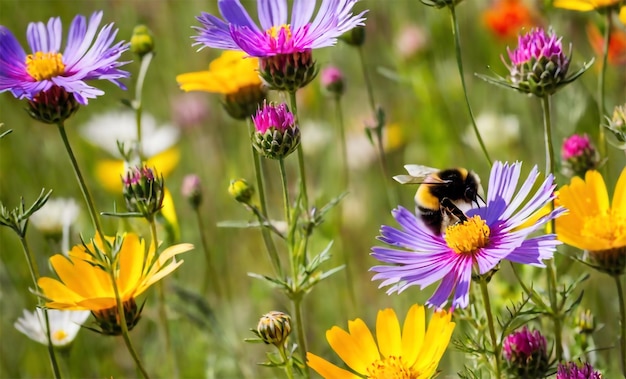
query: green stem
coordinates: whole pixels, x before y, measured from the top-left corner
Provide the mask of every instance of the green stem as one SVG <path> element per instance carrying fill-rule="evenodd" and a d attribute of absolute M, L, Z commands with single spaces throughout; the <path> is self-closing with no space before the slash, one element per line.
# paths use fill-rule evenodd
<path fill-rule="evenodd" d="M 162 327 L 166 348 L 166 356 L 171 357 L 173 368 L 173 378 L 179 378 L 179 367 L 176 352 L 172 350 L 172 343 L 171 334 L 167 317 L 164 283 L 164 278 L 157 283 L 157 291 L 159 304 L 158 309 L 159 316 Z M 158 245 L 159 245 L 156 226 L 154 219 L 149 219 L 152 244 L 155 250 L 155 256 L 157 256 Z M 151 265 L 151 262 L 146 263 Z"/>
<path fill-rule="evenodd" d="M 485 308 L 490 336 L 495 358 L 495 367 L 496 379 L 501 379 L 500 362 L 500 346 L 498 343 L 495 328 L 494 320 L 492 312 L 487 284 L 485 280 L 481 278 L 480 281 L 480 286 Z"/>
<path fill-rule="evenodd" d="M 474 132 L 485 157 L 487 160 L 490 166 L 492 166 L 492 161 L 489 155 L 478 128 L 475 119 L 469 100 L 466 84 L 465 82 L 463 65 L 461 51 L 461 47 L 459 35 L 459 28 L 455 10 L 455 3 L 449 6 L 451 18 L 453 36 L 454 36 L 456 59 L 464 95 L 465 102 L 468 110 Z"/>
<path fill-rule="evenodd" d="M 277 347 L 281 356 L 283 360 L 286 375 L 288 379 L 294 379 L 293 369 L 292 364 L 291 358 L 290 358 L 285 350 L 285 346 L 280 346 L 278 347 Z"/>
<path fill-rule="evenodd" d="M 620 276 L 616 275 L 613 275 L 616 284 L 618 296 L 620 315 L 620 344 L 621 358 L 620 360 L 622 373 L 626 378 L 626 311 L 624 291 L 620 282 Z"/>
<path fill-rule="evenodd" d="M 260 212 L 264 219 L 269 222 L 266 203 L 266 199 L 264 185 L 263 174 L 259 155 L 251 143 L 251 148 L 254 162 L 255 174 L 260 205 Z M 283 276 L 281 264 L 276 247 L 268 229 L 264 227 L 261 218 L 259 218 L 262 236 L 269 256 L 275 272 L 279 277 Z M 250 119 L 248 119 L 247 123 L 250 136 L 252 136 L 254 132 L 254 128 Z"/>
<path fill-rule="evenodd" d="M 38 296 L 38 304 L 43 309 L 45 321 L 47 342 L 47 350 L 55 379 L 58 379 L 62 378 L 56 357 L 53 344 L 51 338 L 48 311 L 44 306 L 41 298 Z M 26 259 L 33 282 L 34 288 L 36 291 L 38 288 L 38 283 L 39 273 L 37 264 L 24 235 L 20 235 L 20 240 Z"/>
<path fill-rule="evenodd" d="M 203 291 L 206 291 L 208 284 L 211 283 L 213 290 L 215 294 L 218 299 L 222 296 L 222 292 L 218 278 L 218 274 L 215 268 L 207 240 L 204 231 L 205 233 L 206 228 L 205 228 L 201 213 L 198 208 L 194 208 L 194 213 L 195 213 L 201 240 L 202 247 L 205 257 L 206 264 L 206 268 L 204 278 Z M 228 289 L 226 292 L 229 293 Z"/>
<path fill-rule="evenodd" d="M 142 364 L 138 355 L 130 339 L 128 327 L 126 320 L 125 312 L 123 302 L 119 295 L 119 291 L 113 267 L 110 267 L 108 271 L 112 282 L 113 287 L 116 300 L 117 308 L 121 326 L 122 332 L 122 336 L 128 351 L 133 359 L 137 368 L 145 379 L 149 379 L 149 376 L 146 370 Z"/>
<path fill-rule="evenodd" d="M 357 47 L 359 58 L 361 65 L 364 80 L 368 97 L 369 104 L 373 114 L 377 113 L 376 112 L 376 108 L 374 96 L 373 92 L 373 88 L 368 72 L 365 60 L 365 57 L 362 46 Z"/>
<path fill-rule="evenodd" d="M 61 121 L 57 126 L 67 152 L 84 199 L 86 203 L 92 222 L 99 236 L 104 237 L 104 234 L 100 222 L 93 200 L 79 167 L 68 139 L 63 123 Z"/>
<path fill-rule="evenodd" d="M 306 179 L 306 174 L 304 162 L 304 156 L 302 148 L 302 144 L 300 143 L 297 148 L 300 177 L 301 194 L 304 208 L 308 217 L 309 209 L 309 202 L 307 190 Z M 296 92 L 292 91 L 293 92 L 289 92 L 290 100 L 291 111 L 295 118 L 297 124 L 300 124 L 297 105 Z"/>
<path fill-rule="evenodd" d="M 545 175 L 552 174 L 554 173 L 554 153 L 552 137 L 551 124 L 550 95 L 543 97 L 542 96 L 541 100 L 544 123 L 544 136 L 546 160 L 546 164 Z"/>
<path fill-rule="evenodd" d="M 299 295 L 295 295 L 298 296 L 292 299 L 294 309 L 294 313 L 296 324 L 297 333 L 298 339 L 298 347 L 300 351 L 303 362 L 306 362 L 307 345 L 302 314 L 302 297 Z M 304 368 L 304 376 L 308 379 L 310 375 L 307 365 L 305 363 Z"/>
<path fill-rule="evenodd" d="M 137 148 L 137 154 L 139 157 L 140 161 L 143 161 L 144 157 L 142 149 L 142 129 L 141 125 L 142 113 L 142 92 L 145 79 L 150 63 L 154 55 L 152 52 L 146 54 L 141 57 L 141 63 L 140 68 L 137 79 L 135 100 L 133 106 L 136 112 Z"/>
<path fill-rule="evenodd" d="M 283 158 L 279 158 L 279 164 L 283 196 L 283 203 L 285 215 L 285 220 L 289 226 L 291 223 L 291 217 L 290 204 L 288 190 L 288 186 L 285 167 Z"/>
<path fill-rule="evenodd" d="M 598 97 L 599 118 L 600 116 L 599 124 L 598 145 L 600 156 L 606 158 L 607 148 L 603 124 L 605 111 L 605 84 L 607 63 L 608 59 L 609 45 L 612 26 L 612 9 L 610 8 L 606 10 L 606 22 L 604 34 L 603 49 L 602 64 L 599 76 L 598 87 Z M 607 163 L 603 169 L 606 174 L 606 170 Z"/>

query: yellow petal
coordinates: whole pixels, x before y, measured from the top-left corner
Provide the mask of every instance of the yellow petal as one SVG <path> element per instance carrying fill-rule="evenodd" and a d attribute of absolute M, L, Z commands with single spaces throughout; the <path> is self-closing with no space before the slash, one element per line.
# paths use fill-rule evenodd
<path fill-rule="evenodd" d="M 145 254 L 144 242 L 134 233 L 127 233 L 124 238 L 119 255 L 119 262 L 118 289 L 122 300 L 127 300 L 134 295 L 135 291 L 139 285 L 143 270 Z"/>
<path fill-rule="evenodd" d="M 599 213 L 603 213 L 609 209 L 609 199 L 607 189 L 604 180 L 598 171 L 593 170 L 587 172 L 585 176 L 586 188 L 589 194 L 587 199 L 585 199 L 588 207 L 592 209 L 596 209 Z"/>
<path fill-rule="evenodd" d="M 148 158 L 145 164 L 151 168 L 155 168 L 158 174 L 163 176 L 168 177 L 180 161 L 180 151 L 178 147 L 172 147 L 151 157 Z"/>
<path fill-rule="evenodd" d="M 95 311 L 109 309 L 117 306 L 117 303 L 115 297 L 102 297 L 100 298 L 90 298 L 79 302 L 78 304 L 83 307 L 90 310 Z"/>
<path fill-rule="evenodd" d="M 561 8 L 578 11 L 589 11 L 594 10 L 594 5 L 588 1 L 574 0 L 554 0 L 553 6 L 557 8 Z"/>
<path fill-rule="evenodd" d="M 123 160 L 101 160 L 96 163 L 95 172 L 98 179 L 105 189 L 113 193 L 121 193 L 123 188 L 122 183 L 122 177 L 125 173 L 125 165 Z"/>
<path fill-rule="evenodd" d="M 171 193 L 167 188 L 165 188 L 162 206 L 160 213 L 163 217 L 167 223 L 166 228 L 169 227 L 173 235 L 173 239 L 176 240 L 178 239 L 180 233 L 179 226 L 176 213 L 175 206 Z"/>
<path fill-rule="evenodd" d="M 157 261 L 153 264 L 145 275 L 147 278 L 154 275 L 164 267 L 168 260 L 169 260 L 175 256 L 193 249 L 195 247 L 191 244 L 185 243 L 174 245 L 169 247 L 159 254 Z M 153 247 L 151 245 L 151 251 L 153 251 Z"/>
<path fill-rule="evenodd" d="M 38 281 L 38 285 L 45 297 L 52 301 L 46 304 L 49 308 L 62 309 L 60 305 L 65 305 L 63 308 L 75 306 L 79 302 L 85 298 L 70 289 L 62 283 L 55 279 L 47 277 L 41 277 Z M 54 307 L 50 304 L 56 305 Z"/>
<path fill-rule="evenodd" d="M 417 359 L 424 340 L 425 330 L 425 310 L 423 306 L 419 306 L 415 304 L 408 311 L 404 324 L 402 334 L 402 357 L 409 367 L 413 365 Z"/>
<path fill-rule="evenodd" d="M 365 374 L 369 365 L 379 358 L 378 350 L 373 359 L 359 342 L 364 338 L 355 338 L 355 336 L 336 326 L 326 332 L 326 337 L 331 347 L 346 364 L 358 373 Z M 365 328 L 366 332 L 361 333 L 369 333 L 373 345 L 373 337 L 361 319 L 357 319 L 352 323 L 359 323 L 358 329 Z"/>
<path fill-rule="evenodd" d="M 391 356 L 399 357 L 402 356 L 402 343 L 399 323 L 395 311 L 390 308 L 378 311 L 376 327 L 376 334 L 380 353 L 384 358 Z"/>
<path fill-rule="evenodd" d="M 624 167 L 616 184 L 613 196 L 612 209 L 615 214 L 620 214 L 624 217 L 626 217 L 626 167 Z M 626 10 L 626 7 L 622 8 Z"/>
<path fill-rule="evenodd" d="M 50 263 L 62 282 L 70 289 L 85 298 L 94 297 L 110 296 L 113 290 L 109 274 L 97 267 L 89 263 L 79 259 L 70 260 L 61 254 L 58 254 L 50 258 Z"/>
<path fill-rule="evenodd" d="M 437 367 L 441 358 L 449 343 L 455 323 L 451 322 L 451 314 L 442 310 L 434 313 L 430 320 L 426 334 L 424 344 L 417 361 L 415 368 L 423 374 L 427 373 L 426 377 L 430 377 Z"/>
<path fill-rule="evenodd" d="M 626 25 L 626 6 L 622 6 L 619 13 L 619 18 L 621 22 L 625 25 Z"/>
<path fill-rule="evenodd" d="M 321 376 L 325 379 L 360 379 L 360 377 L 348 371 L 338 367 L 322 358 L 309 352 L 307 354 L 307 365 L 314 370 Z"/>
<path fill-rule="evenodd" d="M 138 287 L 135 293 L 135 296 L 139 296 L 142 293 L 153 284 L 160 280 L 164 277 L 168 275 L 180 266 L 185 260 L 180 260 L 175 263 L 171 263 L 155 274 L 144 279 L 144 280 Z"/>

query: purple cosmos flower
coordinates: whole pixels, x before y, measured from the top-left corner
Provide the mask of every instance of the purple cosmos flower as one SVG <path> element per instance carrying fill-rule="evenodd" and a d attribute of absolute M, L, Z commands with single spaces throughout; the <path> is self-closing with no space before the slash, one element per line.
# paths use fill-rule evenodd
<path fill-rule="evenodd" d="M 539 174 L 536 165 L 517 192 L 516 188 L 521 174 L 521 163 L 509 164 L 496 161 L 491 171 L 486 206 L 470 209 L 466 214 L 469 220 L 448 227 L 444 235 L 437 236 L 413 213 L 402 207 L 398 207 L 391 213 L 403 229 L 399 230 L 389 226 L 382 226 L 378 239 L 392 247 L 372 247 L 372 255 L 378 260 L 392 265 L 388 266 L 375 266 L 370 269 L 377 273 L 372 280 L 383 280 L 380 286 L 393 285 L 387 293 L 400 292 L 415 284 L 423 288 L 441 279 L 441 284 L 426 304 L 442 308 L 454 291 L 452 306 L 466 308 L 469 301 L 469 287 L 474 264 L 479 275 L 486 274 L 504 258 L 513 262 L 543 267 L 542 260 L 551 258 L 559 242 L 553 234 L 528 238 L 530 234 L 536 231 L 547 222 L 564 212 L 564 208 L 558 208 L 536 221 L 531 221 L 538 211 L 555 198 L 553 176 L 549 175 L 535 194 L 529 194 Z"/>
<path fill-rule="evenodd" d="M 598 371 L 594 370 L 592 366 L 588 362 L 581 366 L 580 366 L 574 362 L 568 362 L 565 364 L 559 363 L 556 376 L 556 379 L 601 379 L 603 378 L 602 374 Z"/>
<path fill-rule="evenodd" d="M 105 92 L 85 83 L 86 80 L 101 79 L 108 80 L 125 89 L 123 84 L 118 79 L 128 77 L 130 73 L 117 69 L 128 62 L 117 62 L 121 55 L 130 46 L 122 41 L 112 45 L 117 33 L 117 29 L 113 30 L 113 24 L 105 25 L 98 33 L 98 28 L 102 18 L 102 10 L 93 14 L 87 23 L 85 16 L 76 16 L 70 26 L 65 52 L 61 53 L 62 27 L 60 18 L 51 18 L 46 25 L 42 22 L 30 23 L 27 30 L 27 39 L 32 53 L 27 55 L 9 29 L 0 25 L 0 92 L 9 91 L 17 98 L 26 98 L 30 100 L 54 87 L 59 87 L 72 94 L 78 103 L 87 104 L 89 98 L 95 98 Z"/>
<path fill-rule="evenodd" d="M 197 44 L 219 49 L 242 50 L 253 57 L 266 57 L 284 54 L 291 54 L 334 45 L 341 34 L 359 25 L 363 25 L 365 11 L 354 16 L 351 11 L 357 0 L 323 0 L 314 21 L 310 21 L 316 5 L 316 0 L 294 0 L 290 22 L 288 18 L 288 5 L 286 0 L 258 0 L 257 10 L 261 28 L 254 22 L 238 0 L 219 0 L 218 4 L 223 20 L 204 12 L 197 18 L 203 26 L 194 28 L 200 32 L 195 38 Z"/>

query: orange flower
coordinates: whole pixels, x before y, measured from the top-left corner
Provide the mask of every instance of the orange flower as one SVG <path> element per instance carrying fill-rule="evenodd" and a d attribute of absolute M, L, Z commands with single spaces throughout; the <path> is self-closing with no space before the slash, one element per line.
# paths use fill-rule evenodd
<path fill-rule="evenodd" d="M 608 49 L 608 60 L 609 64 L 617 66 L 626 64 L 626 32 L 619 28 L 613 26 L 610 37 Z M 592 47 L 597 56 L 603 56 L 604 38 L 598 27 L 595 24 L 591 23 L 587 27 L 587 33 L 591 47 Z"/>
<path fill-rule="evenodd" d="M 497 37 L 501 39 L 508 39 L 516 37 L 522 28 L 529 28 L 537 24 L 531 10 L 521 0 L 497 0 L 492 3 L 491 7 L 484 11 L 483 16 L 483 21 L 487 28 Z"/>

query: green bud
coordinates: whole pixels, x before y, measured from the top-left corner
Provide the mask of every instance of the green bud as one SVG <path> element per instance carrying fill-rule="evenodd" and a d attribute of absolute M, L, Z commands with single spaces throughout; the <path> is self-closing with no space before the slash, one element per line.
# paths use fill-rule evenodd
<path fill-rule="evenodd" d="M 229 194 L 237 201 L 245 204 L 249 204 L 254 194 L 254 188 L 250 185 L 248 183 L 245 179 L 237 179 L 231 181 L 228 190 Z"/>
<path fill-rule="evenodd" d="M 272 344 L 278 347 L 283 346 L 291 332 L 291 319 L 288 314 L 278 311 L 271 311 L 261 317 L 257 326 L 257 335 L 267 344 Z"/>
<path fill-rule="evenodd" d="M 363 45 L 366 37 L 365 26 L 356 26 L 339 37 L 343 41 L 349 45 L 353 46 L 358 47 Z"/>
<path fill-rule="evenodd" d="M 133 30 L 133 34 L 130 40 L 130 48 L 131 52 L 140 56 L 140 58 L 154 50 L 154 39 L 152 34 L 150 30 L 147 26 L 143 25 L 137 25 Z"/>
<path fill-rule="evenodd" d="M 123 193 L 128 210 L 131 212 L 139 213 L 147 219 L 152 219 L 155 215 L 162 207 L 164 196 L 164 182 L 163 177 L 156 174 L 156 171 L 145 166 L 143 167 L 135 167 L 129 170 L 123 180 Z"/>
<path fill-rule="evenodd" d="M 73 115 L 79 108 L 79 104 L 75 99 L 73 94 L 68 92 L 63 87 L 53 86 L 49 90 L 38 93 L 33 99 L 28 101 L 28 106 L 27 111 L 32 118 L 41 122 L 48 124 L 58 124 L 63 122 Z"/>

